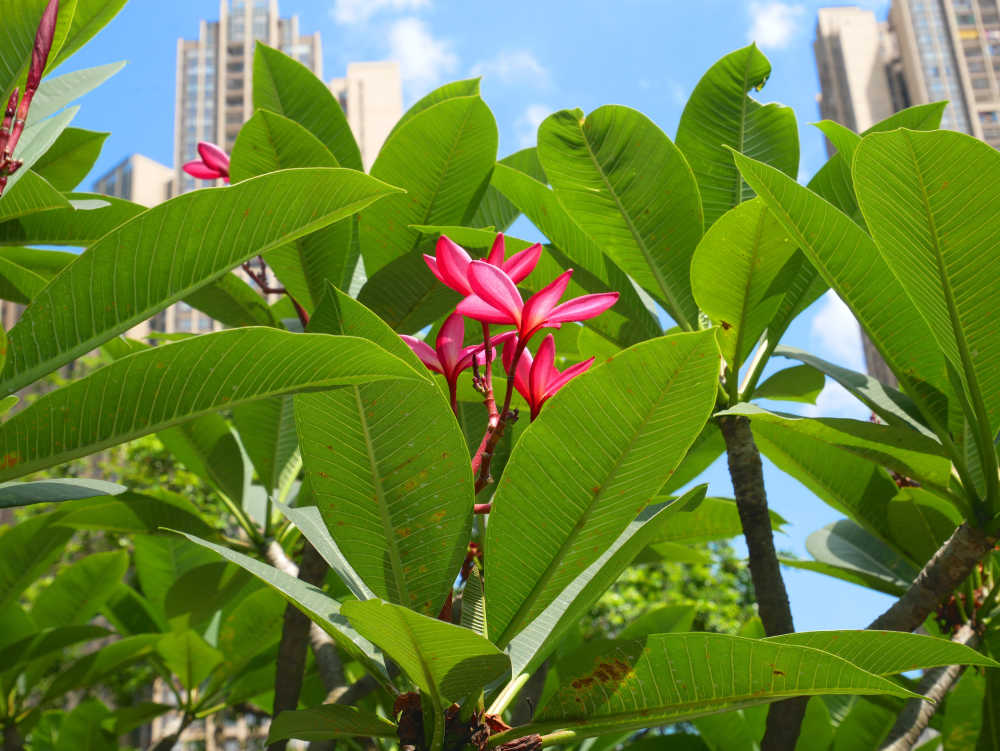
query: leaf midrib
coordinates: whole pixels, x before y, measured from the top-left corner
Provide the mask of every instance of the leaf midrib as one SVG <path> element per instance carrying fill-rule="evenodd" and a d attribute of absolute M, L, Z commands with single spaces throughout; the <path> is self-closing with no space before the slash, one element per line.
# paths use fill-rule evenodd
<path fill-rule="evenodd" d="M 604 496 L 607 485 L 613 480 L 625 458 L 630 454 L 638 437 L 661 404 L 685 366 L 695 354 L 697 348 L 693 346 L 675 368 L 669 379 L 663 383 L 659 398 L 652 404 L 642 421 L 633 433 L 626 448 L 621 452 L 601 484 L 600 492 L 594 496 L 553 558 L 548 566 L 508 623 L 501 635 L 495 642 L 500 647 L 506 646 L 512 639 L 526 624 L 529 612 L 546 587 L 586 524 L 590 519 L 598 503 Z"/>
<path fill-rule="evenodd" d="M 646 244 L 635 225 L 631 216 L 625 208 L 593 150 L 581 123 L 577 125 L 588 155 L 593 163 L 595 169 L 616 205 L 644 258 L 656 281 L 665 300 L 668 304 L 668 311 L 682 330 L 688 331 L 692 330 L 692 325 L 684 315 L 679 302 L 668 287 L 666 280 L 658 266 L 654 261 Z"/>
<path fill-rule="evenodd" d="M 746 332 L 746 326 L 750 313 L 749 294 L 754 280 L 757 267 L 755 262 L 759 257 L 764 225 L 769 210 L 765 205 L 759 213 L 754 235 L 754 240 L 748 266 L 748 272 L 744 286 L 742 301 L 736 333 L 733 357 L 729 376 L 732 380 L 731 393 L 734 402 L 739 402 L 739 371 L 742 364 L 741 353 Z"/>

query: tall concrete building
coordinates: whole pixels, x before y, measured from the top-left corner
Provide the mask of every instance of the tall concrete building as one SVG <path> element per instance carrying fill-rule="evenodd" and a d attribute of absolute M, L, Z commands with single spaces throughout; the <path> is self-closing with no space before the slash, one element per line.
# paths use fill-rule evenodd
<path fill-rule="evenodd" d="M 389 133 L 402 115 L 402 88 L 400 72 L 398 63 L 391 61 L 351 63 L 347 66 L 346 77 L 332 79 L 328 86 L 340 103 L 360 149 L 365 170 L 370 168 Z"/>
<path fill-rule="evenodd" d="M 966 132 L 1000 149 L 1000 16 L 996 0 L 892 0 L 888 21 L 879 23 L 872 12 L 853 7 L 822 8 L 819 12 L 814 47 L 821 88 L 820 114 L 860 131 L 905 106 L 944 100 L 950 101 L 942 117 L 942 128 Z"/>
<path fill-rule="evenodd" d="M 95 192 L 110 196 L 121 198 L 149 207 L 156 205 L 172 197 L 174 172 L 172 168 L 140 154 L 132 154 L 106 173 L 95 182 L 93 188 Z"/>
<path fill-rule="evenodd" d="M 185 162 L 198 158 L 196 148 L 198 141 L 208 141 L 217 144 L 230 153 L 240 128 L 253 113 L 252 92 L 252 74 L 254 47 L 257 40 L 282 51 L 300 62 L 322 79 L 322 51 L 319 31 L 309 35 L 300 35 L 298 17 L 280 18 L 277 0 L 220 0 L 218 21 L 200 21 L 198 38 L 194 40 L 178 40 L 177 54 L 174 155 L 178 193 L 199 187 L 200 183 L 180 170 Z"/>

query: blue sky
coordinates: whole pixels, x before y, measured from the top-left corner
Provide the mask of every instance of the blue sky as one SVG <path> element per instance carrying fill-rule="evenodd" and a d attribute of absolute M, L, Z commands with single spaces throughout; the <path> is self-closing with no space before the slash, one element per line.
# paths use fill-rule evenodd
<path fill-rule="evenodd" d="M 605 104 L 623 104 L 641 110 L 673 137 L 685 100 L 704 71 L 722 55 L 755 39 L 773 63 L 772 77 L 758 98 L 791 105 L 799 116 L 801 151 L 800 179 L 807 180 L 826 159 L 820 133 L 808 123 L 818 120 L 818 85 L 812 50 L 816 9 L 830 2 L 704 0 L 694 3 L 671 0 L 619 0 L 613 3 L 590 0 L 508 0 L 502 4 L 451 0 L 279 0 L 282 15 L 299 14 L 302 32 L 322 32 L 325 79 L 341 75 L 349 62 L 392 58 L 401 61 L 407 103 L 444 81 L 481 74 L 483 95 L 498 120 L 501 156 L 531 144 L 540 119 L 557 109 L 579 107 L 586 112 Z M 60 72 L 123 59 L 129 61 L 125 70 L 84 99 L 74 125 L 112 133 L 87 185 L 124 157 L 135 152 L 172 164 L 176 44 L 179 37 L 196 38 L 199 19 L 217 19 L 216 0 L 132 0 L 115 21 Z M 862 628 L 889 603 L 887 597 L 813 574 L 785 569 L 797 629 Z M 795 322 L 785 341 L 845 365 L 862 370 L 860 340 L 852 316 L 837 298 L 828 294 Z M 840 517 L 800 485 L 768 464 L 765 469 L 771 506 L 789 520 L 788 534 L 777 538 L 778 547 L 808 558 L 803 544 L 808 533 Z M 827 385 L 813 413 L 866 418 L 868 413 L 839 389 Z M 712 494 L 732 495 L 725 467 L 718 463 L 709 473 Z M 861 3 L 885 18 L 888 2 L 870 0 Z"/>

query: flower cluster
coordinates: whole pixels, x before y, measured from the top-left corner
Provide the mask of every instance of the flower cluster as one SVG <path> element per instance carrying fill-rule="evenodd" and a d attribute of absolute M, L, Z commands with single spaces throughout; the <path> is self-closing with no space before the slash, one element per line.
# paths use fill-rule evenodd
<path fill-rule="evenodd" d="M 466 251 L 444 235 L 438 240 L 435 256 L 424 255 L 427 266 L 441 282 L 463 295 L 463 299 L 441 328 L 433 350 L 428 344 L 409 336 L 402 337 L 429 369 L 446 375 L 454 409 L 459 373 L 468 368 L 486 367 L 486 374 L 482 379 L 476 374 L 476 383 L 486 394 L 494 425 L 506 420 L 513 390 L 517 390 L 529 404 L 532 420 L 537 416 L 543 404 L 566 383 L 589 368 L 594 359 L 576 364 L 562 372 L 555 369 L 555 343 L 551 334 L 545 337 L 533 358 L 527 344 L 542 328 L 559 328 L 563 323 L 583 321 L 601 314 L 617 301 L 619 293 L 611 292 L 586 295 L 560 303 L 573 272 L 569 269 L 525 301 L 516 286 L 536 268 L 543 248 L 537 243 L 506 258 L 504 234 L 498 234 L 486 259 L 473 260 Z M 500 345 L 503 349 L 502 364 L 508 379 L 508 387 L 502 411 L 493 407 L 489 368 Z M 483 338 L 481 343 L 464 347 L 464 317 L 482 323 Z M 489 335 L 489 324 L 511 326 L 514 330 L 495 336 Z"/>
<path fill-rule="evenodd" d="M 208 142 L 198 142 L 197 147 L 200 159 L 187 162 L 181 167 L 185 172 L 195 178 L 206 180 L 224 179 L 228 184 L 229 176 L 230 158 L 223 149 L 216 145 Z"/>
<path fill-rule="evenodd" d="M 15 173 L 22 165 L 22 161 L 13 159 L 13 155 L 23 131 L 31 103 L 40 83 L 52 45 L 58 16 L 58 0 L 49 0 L 40 20 L 32 48 L 31 58 L 25 84 L 24 95 L 20 96 L 19 89 L 15 87 L 8 101 L 0 129 L 0 195 L 6 186 L 9 177 Z"/>

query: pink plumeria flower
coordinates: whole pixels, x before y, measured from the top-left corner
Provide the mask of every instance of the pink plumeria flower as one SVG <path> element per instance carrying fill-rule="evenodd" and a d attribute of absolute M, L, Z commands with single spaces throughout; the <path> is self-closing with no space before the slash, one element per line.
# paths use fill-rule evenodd
<path fill-rule="evenodd" d="M 425 254 L 424 259 L 435 276 L 444 284 L 465 296 L 474 294 L 466 275 L 472 259 L 466 251 L 443 234 L 436 244 L 436 257 Z M 505 261 L 505 236 L 501 233 L 496 236 L 490 252 L 484 261 L 503 270 L 516 283 L 522 281 L 536 266 L 542 250 L 541 245 L 537 243 L 513 255 Z"/>
<path fill-rule="evenodd" d="M 530 405 L 532 421 L 536 418 L 545 402 L 568 382 L 589 369 L 594 362 L 594 358 L 575 364 L 561 372 L 555 368 L 555 346 L 552 334 L 544 338 L 534 359 L 528 350 L 524 349 L 518 360 L 514 376 L 514 386 Z M 505 368 L 509 371 L 516 352 L 516 341 L 510 340 L 504 343 L 503 360 Z"/>
<path fill-rule="evenodd" d="M 566 271 L 531 297 L 525 302 L 511 277 L 496 266 L 479 261 L 469 263 L 468 278 L 474 292 L 457 305 L 457 312 L 473 319 L 488 323 L 516 325 L 519 339 L 524 345 L 542 327 L 559 328 L 562 323 L 586 320 L 599 315 L 615 304 L 619 297 L 617 292 L 589 294 L 558 304 L 570 280 L 572 269 Z"/>
<path fill-rule="evenodd" d="M 197 147 L 201 159 L 185 163 L 182 168 L 186 173 L 196 178 L 206 180 L 224 179 L 228 184 L 229 176 L 230 158 L 221 148 L 214 144 L 207 142 L 198 142 Z"/>
<path fill-rule="evenodd" d="M 425 342 L 409 335 L 400 335 L 428 369 L 444 375 L 449 387 L 453 409 L 455 405 L 458 378 L 463 371 L 475 364 L 481 366 L 486 364 L 486 356 L 484 343 L 463 347 L 465 330 L 463 316 L 453 312 L 445 321 L 437 335 L 433 349 Z M 491 338 L 490 361 L 496 358 L 496 347 L 514 336 L 514 332 L 508 332 Z"/>

